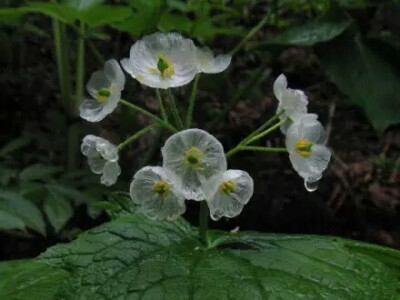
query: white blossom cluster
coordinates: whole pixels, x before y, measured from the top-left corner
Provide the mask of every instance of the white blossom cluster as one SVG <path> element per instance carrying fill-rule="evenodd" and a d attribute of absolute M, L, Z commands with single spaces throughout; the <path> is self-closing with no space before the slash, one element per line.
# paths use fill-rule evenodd
<path fill-rule="evenodd" d="M 130 194 L 133 201 L 140 205 L 143 212 L 151 218 L 173 220 L 185 211 L 184 200 L 206 201 L 210 210 L 210 215 L 213 220 L 218 220 L 222 217 L 235 217 L 240 213 L 253 194 L 253 180 L 247 172 L 239 170 L 227 170 L 227 164 L 223 146 L 215 137 L 200 129 L 188 129 L 170 136 L 162 147 L 163 167 L 144 167 L 136 173 L 130 187 Z"/>
<path fill-rule="evenodd" d="M 222 144 L 214 137 L 201 129 L 188 129 L 177 133 L 168 138 L 161 150 L 163 159 L 163 166 L 145 167 L 135 173 L 130 186 L 130 195 L 133 201 L 139 205 L 142 212 L 151 218 L 173 220 L 185 212 L 185 200 L 206 201 L 208 205 L 212 219 L 217 220 L 223 217 L 235 217 L 240 213 L 253 194 L 253 180 L 247 172 L 239 170 L 227 170 L 226 156 Z M 166 89 L 182 86 L 191 82 L 198 73 L 216 73 L 224 71 L 231 62 L 231 55 L 222 55 L 214 56 L 210 49 L 196 47 L 192 40 L 184 38 L 176 33 L 154 33 L 136 42 L 131 48 L 129 58 L 121 59 L 121 65 L 126 72 L 141 83 L 152 88 Z M 286 77 L 282 74 L 274 82 L 274 92 L 279 102 L 277 112 L 281 121 L 281 130 L 286 136 L 286 146 L 291 163 L 299 175 L 304 178 L 306 188 L 310 191 L 314 190 L 329 162 L 331 154 L 325 144 L 327 139 L 325 131 L 315 115 L 307 112 L 308 99 L 302 91 L 288 88 Z M 80 107 L 80 116 L 90 122 L 97 122 L 102 120 L 117 108 L 125 83 L 125 76 L 118 62 L 113 59 L 106 61 L 103 69 L 93 73 L 87 85 L 87 89 L 92 98 L 83 101 Z M 80 151 L 87 157 L 90 168 L 95 174 L 101 174 L 101 183 L 109 186 L 115 183 L 121 172 L 118 162 L 120 146 L 113 145 L 103 138 L 88 134 L 83 140 Z"/>
<path fill-rule="evenodd" d="M 317 183 L 321 179 L 323 171 L 327 168 L 332 154 L 326 145 L 327 139 L 326 133 L 321 123 L 317 120 L 318 116 L 307 112 L 308 100 L 303 91 L 287 88 L 287 78 L 282 74 L 275 80 L 274 87 L 274 93 L 279 102 L 278 111 L 281 119 L 289 118 L 291 122 L 286 122 L 281 126 L 281 130 L 286 136 L 285 142 L 291 163 L 296 171 L 304 180 L 307 191 L 315 191 L 317 187 Z"/>

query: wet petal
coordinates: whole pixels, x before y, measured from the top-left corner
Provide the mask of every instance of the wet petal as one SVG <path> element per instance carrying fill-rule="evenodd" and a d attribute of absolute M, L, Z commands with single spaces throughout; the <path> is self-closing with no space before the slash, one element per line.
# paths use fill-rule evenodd
<path fill-rule="evenodd" d="M 231 61 L 232 57 L 229 55 L 219 55 L 215 57 L 214 56 L 212 52 L 209 48 L 205 47 L 206 48 L 196 48 L 196 58 L 198 67 L 200 72 L 209 73 L 218 73 L 224 71 L 229 65 Z"/>
<path fill-rule="evenodd" d="M 253 194 L 254 188 L 253 180 L 248 173 L 240 170 L 228 170 L 222 174 L 219 178 L 215 178 L 212 180 L 217 182 L 217 187 L 213 196 L 208 197 L 207 201 L 210 211 L 210 215 L 213 220 L 218 220 L 222 217 L 226 217 L 230 218 L 235 217 L 240 214 L 245 204 L 247 204 Z M 213 189 L 210 186 L 210 191 Z"/>
<path fill-rule="evenodd" d="M 120 66 L 116 60 L 115 59 L 111 59 L 107 61 L 106 62 L 104 66 L 104 72 L 106 76 L 111 82 L 115 87 L 117 89 L 120 91 L 123 90 L 125 83 L 125 77 Z"/>
<path fill-rule="evenodd" d="M 329 163 L 331 155 L 330 150 L 326 146 L 315 144 L 312 149 L 311 155 L 308 157 L 304 157 L 295 152 L 291 152 L 289 156 L 292 164 L 297 173 L 303 178 L 307 181 L 314 182 L 319 180 L 322 176 L 323 170 L 324 172 Z"/>
<path fill-rule="evenodd" d="M 287 89 L 287 80 L 285 75 L 283 74 L 281 74 L 275 81 L 273 87 L 274 93 L 277 99 L 280 100 L 281 100 L 283 92 Z"/>
<path fill-rule="evenodd" d="M 113 162 L 107 161 L 104 166 L 101 178 L 101 183 L 107 186 L 110 186 L 116 183 L 117 179 L 121 172 L 120 166 L 119 165 L 117 161 Z"/>
<path fill-rule="evenodd" d="M 174 220 L 185 212 L 185 208 L 184 199 L 176 189 L 163 168 L 159 167 L 144 167 L 136 173 L 130 187 L 130 195 L 133 201 L 139 205 L 142 212 L 153 219 L 170 220 Z M 155 188 L 160 182 L 165 188 L 164 192 L 160 192 Z"/>
<path fill-rule="evenodd" d="M 195 59 L 195 47 L 193 41 L 184 38 L 180 35 L 176 33 L 155 33 L 145 37 L 137 42 L 131 47 L 129 59 L 122 60 L 121 63 L 126 71 L 143 84 L 155 88 L 160 88 L 164 89 L 172 87 L 176 87 L 184 85 L 190 82 L 194 77 L 197 72 L 197 67 Z M 162 73 L 158 68 L 158 63 L 161 57 L 166 62 L 168 71 L 167 73 Z"/>
<path fill-rule="evenodd" d="M 225 171 L 227 166 L 226 160 L 222 144 L 214 137 L 205 131 L 198 129 L 188 129 L 173 135 L 168 139 L 162 149 L 163 161 L 163 166 L 168 174 L 177 182 L 177 185 L 184 195 L 186 199 L 201 200 L 205 199 L 205 193 L 202 186 L 208 179 Z"/>

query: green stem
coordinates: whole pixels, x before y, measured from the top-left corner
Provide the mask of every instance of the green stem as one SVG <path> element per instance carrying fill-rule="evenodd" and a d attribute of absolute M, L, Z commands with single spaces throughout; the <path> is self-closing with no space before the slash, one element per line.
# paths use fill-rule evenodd
<path fill-rule="evenodd" d="M 84 95 L 84 71 L 85 67 L 84 63 L 85 53 L 85 39 L 84 34 L 85 30 L 85 26 L 83 22 L 80 22 L 79 26 L 80 32 L 81 33 L 78 37 L 77 52 L 77 56 L 76 79 L 76 98 L 72 108 L 75 114 L 77 110 L 77 109 L 82 101 L 83 101 Z"/>
<path fill-rule="evenodd" d="M 196 74 L 193 85 L 190 98 L 189 100 L 189 104 L 186 117 L 186 128 L 189 128 L 191 125 L 193 114 L 194 107 L 197 89 L 200 76 L 200 74 Z"/>
<path fill-rule="evenodd" d="M 58 73 L 61 93 L 61 98 L 64 109 L 70 114 L 71 92 L 71 77 L 68 58 L 68 45 L 65 25 L 59 21 L 53 18 L 53 30 L 56 56 Z"/>
<path fill-rule="evenodd" d="M 165 110 L 165 107 L 164 107 L 162 99 L 161 94 L 159 89 L 156 89 L 156 95 L 158 103 L 161 113 L 161 115 L 164 121 L 168 121 L 168 117 Z"/>
<path fill-rule="evenodd" d="M 271 147 L 267 147 L 249 146 L 242 146 L 238 148 L 241 150 L 239 151 L 252 151 L 269 152 L 287 152 L 287 149 L 285 148 Z"/>
<path fill-rule="evenodd" d="M 289 118 L 286 118 L 282 120 L 266 130 L 254 136 L 246 142 L 246 146 L 248 144 L 250 144 L 267 135 L 278 128 L 289 120 Z"/>
<path fill-rule="evenodd" d="M 159 123 L 164 127 L 173 133 L 177 133 L 177 129 L 167 122 L 159 118 L 155 115 L 142 108 L 131 103 L 125 100 L 121 99 L 120 98 L 119 102 L 124 105 L 134 110 L 139 112 L 148 117 L 158 122 Z"/>
<path fill-rule="evenodd" d="M 260 133 L 273 123 L 282 115 L 283 111 L 280 111 L 258 128 L 243 140 L 240 144 L 242 145 L 246 145 L 249 140 L 253 137 Z"/>
<path fill-rule="evenodd" d="M 203 245 L 208 246 L 208 233 L 207 235 L 209 216 L 209 210 L 207 204 L 207 203 L 204 199 L 200 204 L 199 223 L 199 230 L 200 240 L 202 241 Z"/>
<path fill-rule="evenodd" d="M 267 15 L 262 19 L 261 19 L 259 23 L 249 31 L 249 32 L 239 43 L 234 49 L 230 51 L 230 55 L 232 55 L 232 56 L 238 52 L 245 44 L 248 40 L 254 36 L 264 25 L 268 19 L 268 15 Z"/>
<path fill-rule="evenodd" d="M 104 64 L 105 61 L 103 56 L 102 55 L 97 49 L 92 40 L 87 40 L 87 44 L 89 48 L 89 49 L 92 53 L 96 59 L 100 64 Z"/>
<path fill-rule="evenodd" d="M 180 116 L 179 110 L 176 104 L 176 102 L 172 92 L 169 88 L 168 90 L 168 96 L 172 112 L 173 116 L 175 120 L 176 125 L 178 128 L 180 130 L 184 128 L 182 120 Z"/>
<path fill-rule="evenodd" d="M 278 128 L 283 124 L 289 120 L 289 118 L 285 118 L 285 119 L 279 122 L 262 132 L 258 134 L 251 134 L 241 142 L 234 148 L 227 152 L 226 155 L 227 158 L 231 157 L 238 152 L 244 149 L 245 150 L 249 150 L 251 149 L 245 146 L 267 135 Z M 265 149 L 280 149 L 282 148 L 278 148 L 256 147 L 251 147 L 252 150 L 264 148 Z M 273 120 L 276 116 L 279 117 L 279 113 L 272 118 Z M 264 127 L 265 124 L 260 127 Z M 255 151 L 259 151 L 261 150 L 257 150 Z M 269 121 L 265 122 L 268 123 Z"/>
<path fill-rule="evenodd" d="M 145 127 L 138 131 L 127 139 L 118 145 L 118 151 L 120 151 L 128 145 L 136 140 L 140 137 L 154 128 L 160 126 L 160 124 L 159 123 L 156 123 L 149 125 L 146 127 Z"/>

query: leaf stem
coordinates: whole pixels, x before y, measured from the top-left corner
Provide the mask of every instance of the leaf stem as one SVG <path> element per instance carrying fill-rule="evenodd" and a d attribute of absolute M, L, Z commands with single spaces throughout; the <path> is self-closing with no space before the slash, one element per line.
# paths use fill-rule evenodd
<path fill-rule="evenodd" d="M 263 124 L 244 139 L 243 140 L 240 144 L 242 145 L 246 145 L 249 140 L 256 135 L 260 133 L 273 123 L 282 115 L 283 111 L 279 111 L 279 112 L 269 119 Z"/>
<path fill-rule="evenodd" d="M 170 88 L 167 91 L 170 104 L 172 112 L 177 128 L 180 130 L 184 128 L 182 120 L 180 116 L 179 110 L 176 104 L 176 102 L 173 94 Z"/>
<path fill-rule="evenodd" d="M 120 151 L 128 145 L 136 140 L 140 137 L 154 128 L 160 126 L 160 123 L 154 123 L 145 127 L 138 131 L 127 139 L 118 145 L 118 151 Z"/>
<path fill-rule="evenodd" d="M 207 230 L 208 230 L 209 215 L 209 211 L 207 203 L 204 199 L 200 204 L 199 223 L 199 231 L 200 239 L 203 244 L 203 245 L 208 246 L 209 243 L 208 238 Z"/>
<path fill-rule="evenodd" d="M 164 127 L 173 133 L 177 133 L 177 129 L 169 123 L 161 119 L 155 115 L 140 107 L 125 100 L 121 99 L 120 98 L 119 102 L 124 105 L 143 114 L 144 115 L 156 121 L 162 125 Z"/>
<path fill-rule="evenodd" d="M 189 100 L 189 104 L 186 117 L 186 128 L 189 128 L 191 125 L 193 114 L 194 107 L 197 89 L 200 76 L 200 74 L 196 74 L 193 85 L 190 98 Z"/>

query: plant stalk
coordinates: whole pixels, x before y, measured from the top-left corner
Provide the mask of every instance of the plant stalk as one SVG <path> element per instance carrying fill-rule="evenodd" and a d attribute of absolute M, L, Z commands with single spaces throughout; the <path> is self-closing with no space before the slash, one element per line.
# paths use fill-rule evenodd
<path fill-rule="evenodd" d="M 72 108 L 74 114 L 76 113 L 78 108 L 84 97 L 84 83 L 85 61 L 84 63 L 85 55 L 85 26 L 83 22 L 80 22 L 79 26 L 80 34 L 79 36 L 78 34 L 77 51 L 77 55 L 76 78 L 76 98 Z"/>
<path fill-rule="evenodd" d="M 200 74 L 196 74 L 193 85 L 190 98 L 189 100 L 189 104 L 186 117 L 186 128 L 189 128 L 191 125 L 193 114 L 195 101 L 198 84 L 200 76 Z"/>
<path fill-rule="evenodd" d="M 124 105 L 134 110 L 139 112 L 148 117 L 156 121 L 162 125 L 163 127 L 167 129 L 173 133 L 177 133 L 177 129 L 173 126 L 167 122 L 159 118 L 155 115 L 142 108 L 127 101 L 122 99 L 120 99 L 119 102 Z"/>
<path fill-rule="evenodd" d="M 146 133 L 150 131 L 154 128 L 160 126 L 160 124 L 159 123 L 155 123 L 150 125 L 149 125 L 138 131 L 127 139 L 118 145 L 118 151 L 120 151 L 128 145 L 136 140 Z"/>
<path fill-rule="evenodd" d="M 183 129 L 184 127 L 182 120 L 180 116 L 180 113 L 178 108 L 173 94 L 171 90 L 169 88 L 168 90 L 168 96 L 172 112 L 173 117 L 175 121 L 176 125 L 179 130 Z"/>
<path fill-rule="evenodd" d="M 207 204 L 207 203 L 204 199 L 200 204 L 199 223 L 199 233 L 201 242 L 206 246 L 208 246 L 208 234 L 207 234 L 209 218 L 209 210 Z"/>
<path fill-rule="evenodd" d="M 165 107 L 164 107 L 162 99 L 161 94 L 159 89 L 156 89 L 156 94 L 158 103 L 161 113 L 162 118 L 164 121 L 168 121 L 168 117 L 165 110 Z"/>
<path fill-rule="evenodd" d="M 284 119 L 272 126 L 266 130 L 254 136 L 246 142 L 246 146 L 248 144 L 250 144 L 267 135 L 278 128 L 289 120 L 289 118 L 286 118 Z"/>

